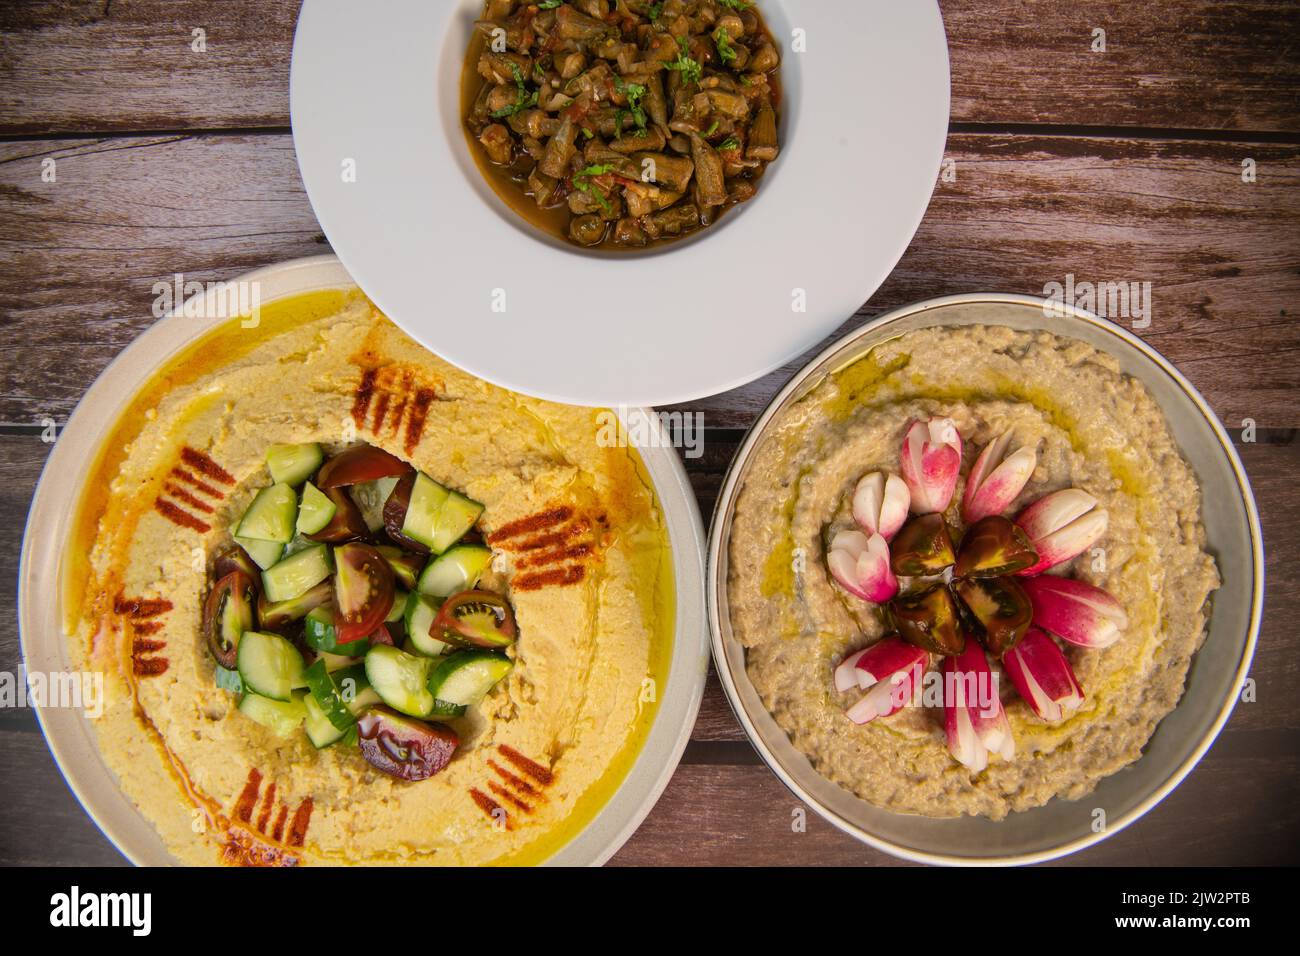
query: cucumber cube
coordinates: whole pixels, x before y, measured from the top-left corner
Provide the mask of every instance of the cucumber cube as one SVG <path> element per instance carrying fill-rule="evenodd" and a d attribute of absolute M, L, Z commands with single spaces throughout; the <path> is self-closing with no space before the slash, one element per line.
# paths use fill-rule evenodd
<path fill-rule="evenodd" d="M 236 537 L 265 541 L 272 541 L 285 544 L 293 538 L 297 512 L 297 494 L 289 484 L 277 483 L 259 491 L 245 512 L 235 532 Z"/>
<path fill-rule="evenodd" d="M 297 731 L 307 716 L 307 711 L 304 702 L 305 694 L 299 694 L 286 701 L 278 701 L 266 698 L 250 692 L 244 696 L 238 708 L 242 714 L 272 731 L 277 737 L 287 737 Z"/>
<path fill-rule="evenodd" d="M 263 589 L 267 600 L 274 603 L 290 600 L 301 595 L 330 576 L 332 572 L 331 561 L 327 547 L 323 544 L 315 544 L 284 559 L 262 573 Z"/>
<path fill-rule="evenodd" d="M 314 442 L 302 444 L 277 444 L 270 446 L 267 452 L 266 460 L 273 482 L 291 485 L 301 484 L 319 469 L 324 460 L 324 454 L 319 444 Z"/>
<path fill-rule="evenodd" d="M 333 501 L 310 482 L 307 482 L 303 489 L 296 525 L 296 531 L 304 536 L 314 534 L 325 528 L 334 517 L 337 507 Z"/>
<path fill-rule="evenodd" d="M 264 570 L 270 568 L 281 560 L 286 546 L 278 542 L 257 540 L 236 535 L 234 539 L 248 554 L 259 567 Z"/>
<path fill-rule="evenodd" d="M 445 501 L 449 498 L 450 491 L 422 473 L 417 473 L 402 530 L 403 534 L 432 549 L 438 529 L 439 514 Z"/>
<path fill-rule="evenodd" d="M 430 547 L 435 554 L 442 554 L 462 537 L 474 526 L 484 509 L 483 505 L 456 492 L 450 492 L 441 507 L 437 522 L 437 527 Z"/>

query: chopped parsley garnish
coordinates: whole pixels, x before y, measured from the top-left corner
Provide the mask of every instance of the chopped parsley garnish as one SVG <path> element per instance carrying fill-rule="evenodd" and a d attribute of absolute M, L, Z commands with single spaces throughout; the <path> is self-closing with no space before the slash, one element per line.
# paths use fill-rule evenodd
<path fill-rule="evenodd" d="M 546 10 L 555 9 L 563 4 L 564 0 L 542 0 L 537 4 L 539 9 Z"/>
<path fill-rule="evenodd" d="M 491 117 L 499 118 L 512 116 L 523 110 L 537 105 L 538 99 L 538 91 L 529 92 L 526 87 L 523 72 L 516 62 L 512 60 L 509 64 L 515 79 L 517 90 L 517 95 L 515 103 L 491 112 Z"/>
<path fill-rule="evenodd" d="M 714 120 L 714 121 L 706 131 L 704 135 L 707 137 L 712 136 L 718 129 L 720 124 L 718 120 Z"/>
<path fill-rule="evenodd" d="M 729 64 L 737 58 L 737 54 L 731 42 L 731 38 L 725 29 L 720 27 L 714 32 L 713 37 L 717 50 L 721 59 L 724 64 Z"/>
<path fill-rule="evenodd" d="M 716 147 L 719 151 L 734 150 L 739 148 L 739 140 L 733 135 L 727 138 L 720 144 Z"/>
<path fill-rule="evenodd" d="M 678 37 L 678 41 L 681 51 L 677 59 L 666 64 L 666 69 L 680 71 L 683 83 L 688 85 L 693 83 L 698 84 L 702 76 L 702 67 L 700 63 L 689 56 L 686 39 Z"/>
<path fill-rule="evenodd" d="M 585 193 L 594 200 L 607 214 L 612 212 L 612 208 L 609 203 L 604 192 L 589 180 L 593 177 L 600 176 L 612 172 L 615 167 L 611 164 L 597 164 L 588 166 L 573 175 L 572 180 L 573 187 Z"/>
<path fill-rule="evenodd" d="M 652 23 L 657 23 L 662 11 L 664 4 L 663 2 L 651 3 L 645 12 Z"/>
<path fill-rule="evenodd" d="M 647 124 L 645 111 L 640 102 L 647 92 L 646 86 L 639 84 L 625 82 L 622 77 L 615 77 L 615 89 L 627 98 L 629 110 L 634 121 L 639 129 L 645 130 Z M 622 128 L 622 115 L 624 111 L 620 110 L 616 118 L 618 128 L 616 132 L 621 136 Z"/>
<path fill-rule="evenodd" d="M 746 0 L 718 0 L 722 5 L 738 12 L 742 12 L 750 7 L 751 3 Z"/>

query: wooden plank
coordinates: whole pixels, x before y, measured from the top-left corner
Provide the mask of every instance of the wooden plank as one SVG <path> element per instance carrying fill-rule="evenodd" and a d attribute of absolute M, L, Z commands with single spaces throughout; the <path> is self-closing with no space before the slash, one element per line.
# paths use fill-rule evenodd
<path fill-rule="evenodd" d="M 81 131 L 168 130 L 288 125 L 289 63 L 298 4 L 268 0 L 58 0 L 5 4 L 0 10 L 0 124 L 0 132 L 15 134 Z M 196 50 L 195 29 L 204 31 L 202 51 Z"/>
<path fill-rule="evenodd" d="M 1263 426 L 1299 426 L 1300 324 L 1294 320 L 1300 280 L 1300 146 L 959 134 L 949 140 L 957 180 L 940 183 L 929 212 L 902 262 L 878 293 L 843 328 L 898 305 L 940 294 L 995 290 L 1042 294 L 1046 284 L 1074 275 L 1081 281 L 1152 282 L 1152 322 L 1141 334 L 1182 368 L 1229 425 L 1250 417 Z M 62 417 L 115 353 L 151 323 L 152 284 L 179 271 L 198 280 L 228 278 L 257 265 L 327 250 L 299 179 L 289 136 L 267 134 L 0 143 L 0 192 L 7 211 L 0 221 L 0 317 L 23 344 L 23 361 L 0 367 L 0 421 L 34 422 L 47 415 Z M 746 387 L 691 404 L 711 427 L 744 427 L 798 364 L 794 362 Z M 1256 159 L 1258 182 L 1241 182 L 1241 159 Z M 41 159 L 55 158 L 58 182 L 41 181 Z"/>
<path fill-rule="evenodd" d="M 1284 0 L 1162 0 L 1146 4 L 1116 4 L 1107 0 L 1008 0 L 992 6 L 984 0 L 941 0 L 952 67 L 952 119 L 960 123 L 1039 123 L 1295 132 L 1300 129 L 1300 61 L 1293 55 L 1300 32 L 1300 8 Z M 31 0 L 0 9 L 0 132 L 10 134 L 287 126 L 289 60 L 298 5 L 280 0 Z M 1106 52 L 1093 52 L 1094 29 L 1106 30 Z M 192 50 L 194 28 L 205 30 L 206 52 Z"/>
<path fill-rule="evenodd" d="M 1300 6 L 1283 0 L 1161 0 L 1144 4 L 1116 3 L 1105 0 L 1008 0 L 992 5 L 985 0 L 940 0 L 949 41 L 953 77 L 952 116 L 955 121 L 990 123 L 1038 123 L 1186 128 L 1200 130 L 1274 130 L 1295 132 L 1300 126 L 1300 62 L 1294 54 L 1300 35 Z M 1095 29 L 1104 31 L 1105 52 L 1094 51 Z"/>

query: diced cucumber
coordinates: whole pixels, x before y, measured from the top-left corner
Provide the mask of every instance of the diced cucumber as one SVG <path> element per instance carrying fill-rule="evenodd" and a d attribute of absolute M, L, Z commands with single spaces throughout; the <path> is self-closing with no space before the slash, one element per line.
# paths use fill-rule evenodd
<path fill-rule="evenodd" d="M 247 689 L 260 696 L 279 701 L 289 701 L 294 689 L 305 687 L 304 662 L 301 655 L 291 642 L 279 635 L 265 632 L 251 631 L 243 634 L 238 648 L 237 667 L 240 678 Z"/>
<path fill-rule="evenodd" d="M 451 645 L 431 636 L 430 627 L 439 609 L 440 601 L 427 595 L 412 592 L 408 598 L 404 614 L 404 624 L 408 640 L 417 653 L 430 657 L 437 657 L 451 649 Z"/>
<path fill-rule="evenodd" d="M 215 682 L 219 688 L 235 694 L 242 694 L 245 689 L 237 671 L 217 665 L 215 669 Z"/>
<path fill-rule="evenodd" d="M 331 603 L 315 608 L 304 617 L 304 634 L 306 642 L 314 649 L 327 654 L 353 658 L 362 656 L 370 647 L 368 640 L 360 640 L 342 644 L 337 643 L 337 633 L 334 621 L 335 609 Z"/>
<path fill-rule="evenodd" d="M 449 703 L 440 699 L 435 699 L 434 706 L 430 714 L 430 718 L 458 718 L 464 716 L 468 709 L 467 705 L 458 705 Z"/>
<path fill-rule="evenodd" d="M 385 619 L 385 623 L 391 623 L 404 620 L 406 604 L 409 597 L 409 593 L 401 590 L 395 590 L 393 605 L 388 615 Z"/>
<path fill-rule="evenodd" d="M 366 675 L 364 663 L 357 663 L 345 669 L 333 673 L 332 678 L 341 698 L 351 713 L 355 716 L 368 707 L 381 703 L 381 699 L 372 687 Z"/>
<path fill-rule="evenodd" d="M 361 482 L 350 487 L 353 500 L 357 506 L 369 530 L 373 533 L 384 527 L 383 509 L 386 502 L 398 480 L 398 476 L 389 476 L 369 481 Z"/>
<path fill-rule="evenodd" d="M 513 662 L 504 655 L 484 650 L 461 650 L 449 655 L 436 666 L 429 679 L 428 691 L 437 699 L 456 705 L 472 705 L 477 703 L 503 678 L 513 669 Z"/>
<path fill-rule="evenodd" d="M 325 528 L 333 518 L 337 510 L 335 503 L 314 485 L 309 480 L 303 488 L 295 530 L 301 535 L 315 534 Z"/>
<path fill-rule="evenodd" d="M 456 545 L 431 561 L 421 574 L 416 589 L 423 594 L 444 598 L 458 592 L 474 588 L 491 560 L 491 548 L 479 545 Z"/>
<path fill-rule="evenodd" d="M 409 591 L 415 589 L 418 578 L 425 563 L 426 556 L 389 545 L 379 545 L 375 548 L 381 555 L 393 573 L 395 581 L 402 589 Z"/>
<path fill-rule="evenodd" d="M 451 494 L 446 488 L 421 473 L 417 473 L 401 531 L 406 536 L 432 549 L 438 532 L 439 513 Z"/>
<path fill-rule="evenodd" d="M 442 505 L 438 518 L 436 532 L 430 547 L 435 554 L 441 554 L 458 541 L 474 526 L 484 509 L 483 505 L 452 490 Z"/>
<path fill-rule="evenodd" d="M 283 556 L 285 545 L 281 542 L 257 540 L 236 535 L 234 539 L 246 552 L 250 556 L 260 569 L 264 570 L 279 562 Z"/>
<path fill-rule="evenodd" d="M 304 671 L 309 691 L 309 700 L 314 703 L 332 724 L 341 731 L 346 731 L 355 724 L 355 719 L 341 697 L 324 660 L 318 660 Z"/>
<path fill-rule="evenodd" d="M 278 737 L 287 737 L 296 732 L 306 718 L 307 712 L 304 702 L 305 694 L 298 694 L 284 701 L 278 701 L 253 693 L 247 693 L 241 701 L 238 708 L 243 715 L 269 729 Z"/>
<path fill-rule="evenodd" d="M 313 475 L 324 461 L 324 455 L 319 443 L 305 443 L 303 444 L 273 444 L 268 449 L 265 457 L 273 482 L 297 486 Z"/>
<path fill-rule="evenodd" d="M 324 605 L 310 611 L 304 619 L 304 633 L 307 643 L 315 649 L 332 653 L 336 652 L 336 632 L 334 622 L 335 609 L 330 605 Z"/>
<path fill-rule="evenodd" d="M 345 669 L 350 667 L 357 663 L 357 658 L 333 653 L 322 651 L 317 654 L 317 660 L 324 661 L 327 671 L 331 673 Z M 368 642 L 358 642 L 365 644 Z M 368 643 L 366 648 L 368 651 Z"/>
<path fill-rule="evenodd" d="M 285 544 L 293 538 L 297 509 L 297 494 L 289 484 L 278 483 L 260 490 L 246 510 L 235 532 L 236 538 L 246 538 L 261 541 L 273 541 Z"/>
<path fill-rule="evenodd" d="M 343 739 L 355 724 L 355 719 L 348 715 L 352 722 L 350 726 L 341 729 L 332 722 L 311 693 L 303 697 L 305 712 L 304 729 L 309 739 L 317 749 L 323 749 Z"/>
<path fill-rule="evenodd" d="M 263 589 L 268 600 L 276 603 L 297 597 L 329 577 L 333 570 L 328 548 L 323 544 L 316 544 L 284 559 L 262 573 Z"/>
<path fill-rule="evenodd" d="M 372 646 L 365 659 L 366 675 L 372 687 L 384 703 L 404 714 L 414 717 L 425 717 L 433 710 L 434 698 L 427 688 L 431 663 L 430 659 L 409 654 L 388 645 Z"/>
<path fill-rule="evenodd" d="M 280 559 L 281 561 L 295 554 L 318 544 L 318 542 L 313 541 L 304 534 L 296 531 L 293 537 L 283 548 Z"/>

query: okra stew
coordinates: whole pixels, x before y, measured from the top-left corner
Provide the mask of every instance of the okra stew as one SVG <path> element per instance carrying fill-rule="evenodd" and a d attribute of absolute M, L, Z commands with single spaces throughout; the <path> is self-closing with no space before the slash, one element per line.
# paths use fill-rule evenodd
<path fill-rule="evenodd" d="M 780 55 L 755 3 L 738 0 L 488 0 L 470 45 L 462 82 L 462 107 L 471 150 L 493 190 L 530 223 L 579 246 L 627 250 L 674 240 L 715 223 L 725 210 L 754 198 L 764 169 L 779 155 Z"/>

